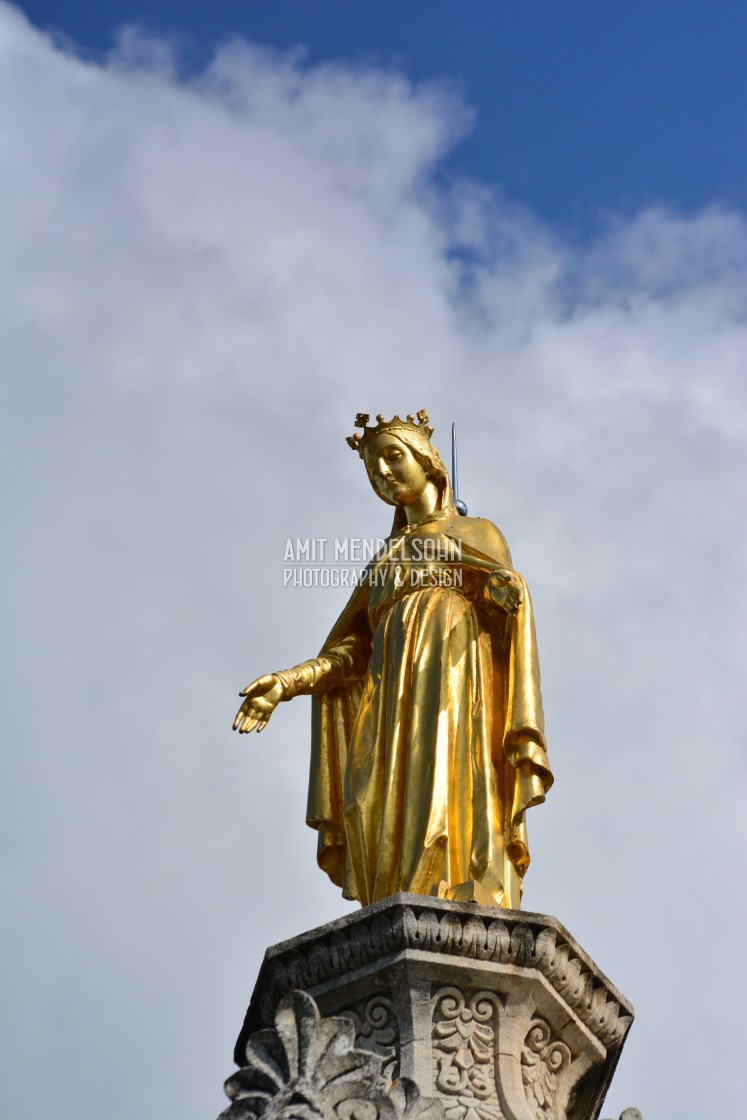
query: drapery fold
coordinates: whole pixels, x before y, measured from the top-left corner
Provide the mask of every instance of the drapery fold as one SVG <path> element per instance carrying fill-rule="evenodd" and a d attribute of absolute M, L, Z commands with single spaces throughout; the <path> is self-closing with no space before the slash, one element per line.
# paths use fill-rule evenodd
<path fill-rule="evenodd" d="M 439 880 L 454 885 L 474 878 L 503 906 L 519 907 L 522 877 L 529 863 L 525 810 L 542 801 L 553 780 L 546 753 L 538 660 L 531 600 L 523 580 L 517 577 L 524 597 L 512 619 L 485 592 L 495 570 L 511 568 L 510 554 L 501 533 L 488 520 L 459 517 L 451 508 L 394 535 L 384 556 L 372 562 L 322 648 L 320 659 L 336 666 L 335 688 L 317 684 L 312 699 L 312 749 L 307 822 L 318 831 L 318 863 L 347 896 L 367 904 L 401 890 L 426 894 Z M 346 665 L 349 678 L 339 686 L 340 665 Z M 452 558 L 426 562 L 425 554 Z"/>

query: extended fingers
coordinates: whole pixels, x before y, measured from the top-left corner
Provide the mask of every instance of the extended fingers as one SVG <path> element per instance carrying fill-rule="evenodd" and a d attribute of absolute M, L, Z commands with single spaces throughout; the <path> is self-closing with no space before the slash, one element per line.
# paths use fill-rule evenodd
<path fill-rule="evenodd" d="M 244 723 L 248 717 L 248 705 L 242 704 L 235 716 L 233 723 L 233 731 L 237 730 L 242 731 Z"/>
<path fill-rule="evenodd" d="M 262 717 L 261 713 L 257 712 L 253 701 L 245 701 L 239 709 L 234 720 L 233 726 L 233 730 L 246 731 L 251 730 L 251 727 L 245 726 L 250 722 L 254 723 L 259 721 Z"/>
<path fill-rule="evenodd" d="M 246 717 L 239 728 L 240 733 L 247 733 L 256 730 L 259 734 L 267 725 L 271 713 L 269 713 L 263 718 L 257 718 L 256 713 Z"/>

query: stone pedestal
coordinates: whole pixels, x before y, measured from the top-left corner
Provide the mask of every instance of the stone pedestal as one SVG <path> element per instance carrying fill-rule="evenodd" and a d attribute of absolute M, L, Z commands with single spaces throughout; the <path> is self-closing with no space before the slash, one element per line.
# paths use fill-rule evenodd
<path fill-rule="evenodd" d="M 543 915 L 402 893 L 267 950 L 234 1055 L 240 1070 L 225 1085 L 233 1103 L 223 1115 L 228 1120 L 262 1116 L 266 1120 L 297 1120 L 317 1116 L 348 1120 L 383 1120 L 387 1117 L 442 1117 L 446 1120 L 596 1120 L 634 1014 L 633 1009 L 558 921 Z"/>

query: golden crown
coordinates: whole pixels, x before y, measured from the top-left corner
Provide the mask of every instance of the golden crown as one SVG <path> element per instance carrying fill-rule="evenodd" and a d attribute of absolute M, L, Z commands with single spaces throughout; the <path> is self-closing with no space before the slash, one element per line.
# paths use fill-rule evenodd
<path fill-rule="evenodd" d="M 397 414 L 390 421 L 385 421 L 383 414 L 377 414 L 376 419 L 376 426 L 368 427 L 369 414 L 358 413 L 355 418 L 354 425 L 363 429 L 362 433 L 356 433 L 351 436 L 347 437 L 347 442 L 352 449 L 362 455 L 366 444 L 372 438 L 386 431 L 411 430 L 423 433 L 429 440 L 435 429 L 430 425 L 427 412 L 422 408 L 416 415 L 408 414 L 403 421 Z"/>

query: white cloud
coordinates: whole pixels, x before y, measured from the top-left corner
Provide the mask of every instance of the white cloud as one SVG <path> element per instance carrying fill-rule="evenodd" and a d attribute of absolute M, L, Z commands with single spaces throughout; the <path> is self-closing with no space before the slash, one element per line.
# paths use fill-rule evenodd
<path fill-rule="evenodd" d="M 241 742 L 228 731 L 237 691 L 252 675 L 313 655 L 341 604 L 342 593 L 283 591 L 280 570 L 286 536 L 378 535 L 389 521 L 344 443 L 355 413 L 429 408 L 443 447 L 451 418 L 460 423 L 461 481 L 471 508 L 502 525 L 536 598 L 555 789 L 529 825 L 535 859 L 527 881 L 526 906 L 558 915 L 636 1005 L 639 1013 L 604 1113 L 636 1103 L 646 1116 L 731 1115 L 737 1110 L 741 1009 L 716 980 L 743 925 L 744 770 L 741 692 L 744 547 L 741 482 L 744 466 L 745 218 L 715 206 L 689 217 L 658 209 L 616 222 L 591 246 L 569 244 L 485 185 L 440 182 L 434 171 L 471 119 L 447 87 L 415 88 L 399 73 L 322 65 L 233 42 L 199 78 L 182 79 L 171 48 L 130 33 L 105 66 L 86 62 L 31 29 L 15 9 L 1 5 L 0 34 L 9 116 L 3 162 L 9 213 L 5 311 L 14 639 L 10 648 L 8 816 L 13 833 L 11 945 L 15 952 L 7 1111 L 67 1120 L 127 1120 L 160 1112 L 195 1118 L 218 1113 L 232 1046 L 264 946 L 342 913 L 346 906 L 314 867 L 314 836 L 304 828 L 308 701 L 284 707 L 262 738 Z"/>

